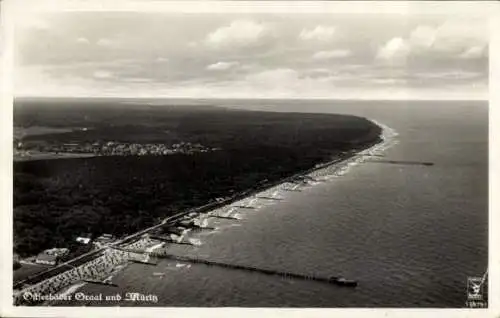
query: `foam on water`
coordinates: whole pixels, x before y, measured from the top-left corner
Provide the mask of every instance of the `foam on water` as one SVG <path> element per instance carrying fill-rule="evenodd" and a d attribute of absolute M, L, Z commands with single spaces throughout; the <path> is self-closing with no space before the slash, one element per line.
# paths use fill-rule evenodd
<path fill-rule="evenodd" d="M 415 103 L 405 101 L 399 108 L 378 101 L 365 104 L 344 102 L 336 104 L 330 101 L 324 104 L 309 103 L 315 112 L 331 112 L 374 117 L 397 127 L 400 137 L 384 126 L 383 142 L 359 153 L 348 161 L 315 171 L 315 179 L 326 181 L 315 186 L 287 183 L 277 186 L 284 200 L 278 205 L 256 211 L 235 208 L 246 219 L 241 221 L 211 219 L 222 228 L 201 247 L 193 251 L 192 247 L 169 245 L 172 253 L 232 263 L 294 271 L 343 275 L 360 281 L 360 288 L 351 291 L 307 282 L 287 281 L 214 267 L 193 266 L 188 275 L 169 260 L 161 261 L 162 270 L 168 271 L 168 279 L 155 285 L 144 279 L 144 272 L 160 270 L 150 266 L 134 265 L 129 271 L 114 280 L 125 289 L 133 288 L 139 291 L 158 294 L 161 306 L 284 307 L 423 307 L 464 306 L 466 275 L 481 275 L 487 262 L 487 185 L 487 112 L 486 108 L 441 104 L 430 101 Z M 401 160 L 424 160 L 437 163 L 432 167 L 360 164 L 388 155 Z M 305 102 L 296 103 L 278 104 L 283 111 L 302 110 Z M 105 290 L 109 287 L 87 284 L 88 288 Z M 309 193 L 283 192 L 296 187 Z M 402 144 L 385 153 L 387 148 L 399 143 Z M 227 207 L 215 211 L 222 214 L 228 211 Z M 245 226 L 241 230 L 231 226 Z"/>
<path fill-rule="evenodd" d="M 364 162 L 371 156 L 381 155 L 389 148 L 397 144 L 396 138 L 398 135 L 395 130 L 383 124 L 374 121 L 382 130 L 381 136 L 382 142 L 376 144 L 371 147 L 361 151 L 349 158 L 341 162 L 313 171 L 306 175 L 316 180 L 307 180 L 302 184 L 297 184 L 289 182 L 282 183 L 258 193 L 251 197 L 242 199 L 234 203 L 229 207 L 224 207 L 211 211 L 210 214 L 231 217 L 235 217 L 240 220 L 244 220 L 246 214 L 254 214 L 258 211 L 260 207 L 276 204 L 282 200 L 271 200 L 263 198 L 258 198 L 258 196 L 265 196 L 283 199 L 287 193 L 286 189 L 297 189 L 301 190 L 327 182 L 331 181 L 348 173 L 351 169 Z M 178 243 L 185 239 L 197 247 L 203 243 L 202 238 L 208 233 L 198 234 L 185 230 L 177 240 Z M 195 224 L 202 226 L 209 226 L 208 216 L 204 215 L 200 215 L 194 219 Z M 223 228 L 243 225 L 232 222 L 230 226 L 223 226 L 209 232 L 210 235 L 220 233 Z M 253 208 L 251 212 L 247 211 L 237 206 L 247 206 Z M 220 220 L 212 221 L 220 225 Z"/>
<path fill-rule="evenodd" d="M 194 238 L 188 238 L 188 241 L 192 244 L 196 246 L 198 246 L 202 245 L 202 243 L 200 239 Z"/>
<path fill-rule="evenodd" d="M 147 248 L 146 251 L 148 253 L 150 253 L 159 248 L 161 248 L 166 245 L 164 242 L 162 242 Z"/>
<path fill-rule="evenodd" d="M 210 212 L 211 214 L 216 215 L 232 216 L 244 220 L 244 216 L 249 216 L 258 214 L 259 208 L 281 202 L 278 200 L 272 200 L 255 197 L 258 196 L 267 196 L 283 199 L 287 196 L 286 189 L 303 189 L 318 185 L 324 182 L 329 182 L 349 172 L 349 170 L 363 162 L 370 156 L 380 155 L 387 149 L 397 143 L 396 139 L 397 133 L 392 129 L 382 124 L 376 123 L 383 129 L 381 136 L 382 142 L 375 145 L 356 154 L 352 157 L 341 162 L 314 171 L 306 175 L 317 180 L 308 180 L 302 184 L 295 184 L 290 182 L 286 182 L 265 190 L 249 198 L 242 199 L 235 203 L 230 207 L 224 207 Z M 188 229 L 185 229 L 180 236 L 171 233 L 171 237 L 178 242 L 188 241 L 195 246 L 199 246 L 203 244 L 201 237 L 205 236 L 199 232 L 195 233 Z M 209 223 L 209 219 L 207 215 L 193 215 L 195 224 L 206 227 Z M 124 268 L 127 264 L 117 264 L 112 273 L 105 279 L 111 279 L 118 272 Z M 71 294 L 86 284 L 84 283 L 78 283 L 69 287 L 65 292 Z M 157 249 L 165 246 L 165 244 L 156 242 L 156 244 L 145 249 L 146 252 L 151 252 Z M 250 212 L 233 205 L 249 206 L 254 208 Z M 190 268 L 189 264 L 176 263 L 176 268 Z M 245 226 L 243 224 L 233 222 L 227 227 L 240 226 Z M 220 228 L 217 230 L 213 230 L 208 233 L 212 234 L 220 233 Z M 149 259 L 149 253 L 146 257 Z"/>

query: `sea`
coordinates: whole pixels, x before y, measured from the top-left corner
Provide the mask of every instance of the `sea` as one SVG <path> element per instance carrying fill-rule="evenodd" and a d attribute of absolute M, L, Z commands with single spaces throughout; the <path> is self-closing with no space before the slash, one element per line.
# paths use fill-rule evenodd
<path fill-rule="evenodd" d="M 159 259 L 157 265 L 130 264 L 111 280 L 119 287 L 84 284 L 78 290 L 79 295 L 121 295 L 122 301 L 76 301 L 60 305 L 121 306 L 239 307 L 382 307 L 386 308 L 409 307 L 466 307 L 468 277 L 482 277 L 488 268 L 488 103 L 484 101 L 398 101 L 221 100 L 209 102 L 213 105 L 231 108 L 268 111 L 351 114 L 368 118 L 386 126 L 391 132 L 391 143 L 380 152 L 381 156 L 353 162 L 339 173 L 333 173 L 318 181 L 301 186 L 300 191 L 282 191 L 278 193 L 280 200 L 258 200 L 255 209 L 237 209 L 233 214 L 238 220 L 212 218 L 204 220 L 204 224 L 217 229 L 190 233 L 188 239 L 196 245 L 168 245 L 168 253 L 229 263 L 317 276 L 340 276 L 358 281 L 357 288 L 347 288 L 315 281 L 300 280 L 200 264 L 193 264 Z M 377 163 L 379 159 L 401 161 L 430 162 L 434 165 Z M 155 297 L 127 300 L 126 293 Z"/>

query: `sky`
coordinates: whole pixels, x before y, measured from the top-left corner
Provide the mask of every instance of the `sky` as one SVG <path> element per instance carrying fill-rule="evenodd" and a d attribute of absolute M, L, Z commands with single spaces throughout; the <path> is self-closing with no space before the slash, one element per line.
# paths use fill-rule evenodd
<path fill-rule="evenodd" d="M 45 10 L 24 15 L 16 21 L 14 28 L 14 92 L 16 96 L 79 96 L 230 98 L 320 98 L 343 99 L 488 99 L 488 25 L 486 19 L 454 14 L 399 14 L 301 13 L 281 14 L 260 12 L 238 13 L 219 13 L 128 11 L 76 11 L 54 12 Z"/>

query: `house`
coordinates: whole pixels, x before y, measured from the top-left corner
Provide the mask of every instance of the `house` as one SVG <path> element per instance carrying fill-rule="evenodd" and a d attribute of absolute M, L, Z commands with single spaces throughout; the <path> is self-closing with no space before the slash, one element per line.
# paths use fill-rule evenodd
<path fill-rule="evenodd" d="M 91 240 L 92 235 L 90 233 L 86 233 L 79 236 L 75 239 L 77 243 L 78 242 L 81 243 L 85 245 L 87 245 Z"/>
<path fill-rule="evenodd" d="M 101 245 L 106 245 L 111 243 L 117 239 L 112 235 L 110 234 L 102 234 L 102 235 L 95 239 L 94 242 L 96 244 L 100 246 Z"/>
<path fill-rule="evenodd" d="M 38 255 L 35 262 L 38 264 L 50 265 L 52 266 L 56 265 L 59 259 L 60 258 L 56 255 L 52 254 L 48 254 L 44 251 Z"/>
<path fill-rule="evenodd" d="M 112 234 L 103 234 L 96 239 L 111 240 L 114 238 Z"/>
<path fill-rule="evenodd" d="M 179 220 L 181 221 L 177 222 L 177 225 L 180 226 L 187 228 L 190 228 L 194 226 L 195 224 L 193 220 L 187 219 L 183 219 L 185 220 Z"/>
<path fill-rule="evenodd" d="M 58 257 L 62 257 L 67 255 L 69 253 L 69 249 L 67 248 L 53 248 L 51 249 L 45 250 L 44 252 L 49 255 L 54 255 Z"/>
<path fill-rule="evenodd" d="M 35 263 L 39 264 L 52 265 L 56 265 L 61 258 L 65 256 L 69 253 L 69 249 L 67 248 L 51 248 L 53 249 L 48 249 L 39 254 L 36 258 Z"/>
<path fill-rule="evenodd" d="M 88 237 L 77 237 L 75 240 L 80 243 L 87 245 L 90 241 L 91 239 Z"/>

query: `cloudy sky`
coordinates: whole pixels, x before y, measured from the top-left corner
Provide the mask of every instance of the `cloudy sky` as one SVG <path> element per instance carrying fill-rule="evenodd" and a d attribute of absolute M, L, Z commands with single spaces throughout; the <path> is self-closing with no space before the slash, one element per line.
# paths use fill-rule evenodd
<path fill-rule="evenodd" d="M 137 97 L 254 98 L 419 99 L 486 99 L 488 87 L 488 31 L 486 19 L 452 15 L 313 13 L 274 14 L 268 13 L 210 13 L 140 12 L 87 12 L 40 12 L 17 20 L 14 31 L 14 87 L 16 96 L 114 96 Z"/>

